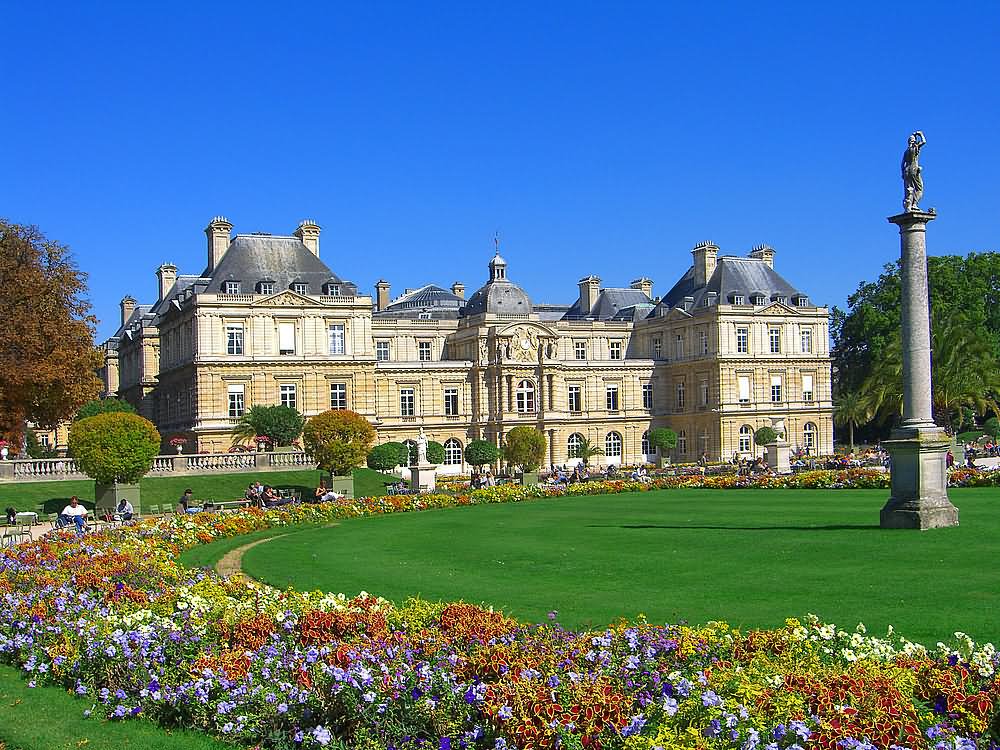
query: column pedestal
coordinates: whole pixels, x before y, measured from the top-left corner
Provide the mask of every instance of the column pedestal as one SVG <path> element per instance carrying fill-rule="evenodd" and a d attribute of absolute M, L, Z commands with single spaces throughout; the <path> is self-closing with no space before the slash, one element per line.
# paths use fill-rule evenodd
<path fill-rule="evenodd" d="M 411 475 L 410 485 L 411 491 L 423 493 L 433 492 L 436 488 L 436 473 L 437 465 L 431 464 L 420 464 L 409 467 Z"/>
<path fill-rule="evenodd" d="M 958 509 L 950 503 L 947 494 L 947 478 L 946 455 L 951 443 L 950 438 L 938 427 L 926 428 L 904 428 L 893 432 L 890 440 L 884 443 L 891 455 L 891 496 L 880 512 L 880 527 L 885 528 L 917 529 L 922 530 L 959 525 Z"/>
<path fill-rule="evenodd" d="M 766 444 L 767 451 L 766 458 L 767 466 L 777 474 L 791 474 L 790 459 L 790 444 L 786 442 L 780 441 Z"/>

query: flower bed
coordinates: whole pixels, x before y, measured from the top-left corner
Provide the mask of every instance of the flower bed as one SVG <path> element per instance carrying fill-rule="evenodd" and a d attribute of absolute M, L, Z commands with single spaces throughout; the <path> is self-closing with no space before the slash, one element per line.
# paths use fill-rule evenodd
<path fill-rule="evenodd" d="M 555 623 L 526 626 L 496 612 L 465 604 L 411 600 L 398 607 L 376 597 L 276 590 L 254 582 L 221 579 L 212 572 L 186 570 L 176 559 L 183 548 L 264 528 L 457 505 L 519 501 L 553 494 L 552 489 L 500 486 L 461 495 L 395 496 L 330 504 L 159 519 L 82 538 L 60 535 L 0 552 L 0 659 L 20 666 L 31 680 L 64 684 L 114 719 L 143 715 L 169 726 L 192 726 L 250 745 L 286 748 L 337 746 L 441 750 L 468 748 L 622 748 L 626 750 L 725 748 L 987 748 L 998 723 L 997 653 L 958 634 L 954 644 L 929 650 L 896 637 L 872 637 L 860 627 L 852 633 L 814 620 L 789 620 L 783 629 L 741 633 L 719 622 L 700 627 L 623 622 L 594 632 L 568 632 Z M 602 487 L 604 492 L 649 489 L 629 482 L 573 484 L 571 495 Z M 860 476 L 805 480 L 843 486 L 866 481 Z"/>

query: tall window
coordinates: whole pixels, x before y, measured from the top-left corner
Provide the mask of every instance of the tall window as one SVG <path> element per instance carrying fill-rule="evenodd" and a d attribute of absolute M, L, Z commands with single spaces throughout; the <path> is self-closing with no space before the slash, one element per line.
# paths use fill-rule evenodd
<path fill-rule="evenodd" d="M 329 354 L 334 355 L 341 355 L 345 354 L 345 326 L 342 324 L 329 325 Z"/>
<path fill-rule="evenodd" d="M 463 450 L 461 442 L 453 437 L 444 442 L 444 452 L 445 456 L 444 465 L 461 465 L 463 461 Z"/>
<path fill-rule="evenodd" d="M 419 361 L 431 361 L 431 342 L 418 342 L 418 357 Z"/>
<path fill-rule="evenodd" d="M 576 360 L 587 360 L 587 347 L 585 341 L 575 341 L 574 344 L 574 354 Z"/>
<path fill-rule="evenodd" d="M 582 412 L 582 398 L 581 387 L 578 385 L 570 385 L 568 388 L 568 410 L 571 412 Z"/>
<path fill-rule="evenodd" d="M 800 332 L 801 353 L 812 353 L 812 329 L 802 329 Z"/>
<path fill-rule="evenodd" d="M 662 340 L 658 338 L 653 339 L 652 351 L 652 355 L 654 359 L 658 360 L 662 358 Z"/>
<path fill-rule="evenodd" d="M 375 352 L 377 361 L 388 361 L 390 358 L 390 341 L 375 341 Z"/>
<path fill-rule="evenodd" d="M 771 375 L 771 402 L 777 403 L 782 401 L 782 380 L 780 375 Z"/>
<path fill-rule="evenodd" d="M 677 334 L 675 341 L 675 359 L 683 359 L 684 355 L 684 338 L 682 334 Z"/>
<path fill-rule="evenodd" d="M 750 404 L 751 399 L 750 377 L 747 375 L 738 375 L 738 399 L 740 404 Z"/>
<path fill-rule="evenodd" d="M 294 409 L 296 408 L 296 384 L 281 384 L 279 388 L 280 398 L 280 405 Z"/>
<path fill-rule="evenodd" d="M 298 294 L 302 295 L 306 295 L 308 292 L 308 285 L 305 283 L 301 283 L 297 282 L 292 284 L 292 291 Z"/>
<path fill-rule="evenodd" d="M 685 384 L 683 380 L 676 383 L 676 400 L 675 405 L 678 410 L 685 408 Z"/>
<path fill-rule="evenodd" d="M 687 455 L 687 438 L 685 430 L 679 430 L 677 434 L 677 450 L 679 454 L 683 455 Z"/>
<path fill-rule="evenodd" d="M 642 383 L 642 398 L 643 408 L 650 411 L 653 407 L 653 398 L 652 383 Z"/>
<path fill-rule="evenodd" d="M 815 452 L 816 444 L 816 427 L 814 423 L 809 422 L 804 425 L 803 430 L 803 445 L 809 453 Z"/>
<path fill-rule="evenodd" d="M 454 387 L 449 387 L 444 389 L 444 412 L 446 416 L 457 416 L 459 412 L 458 402 L 459 394 L 458 388 Z"/>
<path fill-rule="evenodd" d="M 736 330 L 737 353 L 748 353 L 748 328 L 744 327 L 738 327 Z"/>
<path fill-rule="evenodd" d="M 769 340 L 769 349 L 770 353 L 780 353 L 781 350 L 780 345 L 780 328 L 769 328 L 768 334 Z"/>
<path fill-rule="evenodd" d="M 622 454 L 622 438 L 620 434 L 616 432 L 610 432 L 606 435 L 605 444 L 605 455 L 610 458 L 621 458 Z"/>
<path fill-rule="evenodd" d="M 530 380 L 521 380 L 518 384 L 515 394 L 516 408 L 517 412 L 522 413 L 531 413 L 535 411 L 535 386 Z"/>
<path fill-rule="evenodd" d="M 709 400 L 709 381 L 706 379 L 702 379 L 699 384 L 699 388 L 700 406 L 707 407 Z"/>
<path fill-rule="evenodd" d="M 228 385 L 228 416 L 231 418 L 238 418 L 244 415 L 245 409 L 245 386 L 242 384 Z"/>
<path fill-rule="evenodd" d="M 610 359 L 615 360 L 622 360 L 622 342 L 618 341 L 610 341 Z"/>
<path fill-rule="evenodd" d="M 400 391 L 400 415 L 406 417 L 411 417 L 415 415 L 415 394 L 413 388 L 402 388 Z"/>
<path fill-rule="evenodd" d="M 577 458 L 579 449 L 582 444 L 584 437 L 579 433 L 572 433 L 567 440 L 567 454 L 568 458 Z"/>
<path fill-rule="evenodd" d="M 226 326 L 227 348 L 228 355 L 242 355 L 244 352 L 244 332 L 242 324 L 230 324 Z"/>
<path fill-rule="evenodd" d="M 802 400 L 806 402 L 811 402 L 814 400 L 813 389 L 813 376 L 810 374 L 802 374 Z"/>
<path fill-rule="evenodd" d="M 295 354 L 295 323 L 291 322 L 280 322 L 278 325 L 278 338 L 279 354 L 284 355 Z"/>
<path fill-rule="evenodd" d="M 608 411 L 618 411 L 619 407 L 619 390 L 617 385 L 608 385 L 606 388 L 606 407 Z"/>
<path fill-rule="evenodd" d="M 652 454 L 651 446 L 649 438 L 649 431 L 647 430 L 642 434 L 641 441 L 641 451 L 645 457 Z"/>
<path fill-rule="evenodd" d="M 330 409 L 347 409 L 347 387 L 345 383 L 331 383 L 330 390 Z"/>
<path fill-rule="evenodd" d="M 749 453 L 751 450 L 753 431 L 749 425 L 742 425 L 739 430 L 738 449 L 740 453 Z"/>
<path fill-rule="evenodd" d="M 223 286 L 224 294 L 238 294 L 240 291 L 240 281 L 226 281 Z"/>
<path fill-rule="evenodd" d="M 701 355 L 708 355 L 709 351 L 709 339 L 707 331 L 701 331 L 700 335 Z"/>

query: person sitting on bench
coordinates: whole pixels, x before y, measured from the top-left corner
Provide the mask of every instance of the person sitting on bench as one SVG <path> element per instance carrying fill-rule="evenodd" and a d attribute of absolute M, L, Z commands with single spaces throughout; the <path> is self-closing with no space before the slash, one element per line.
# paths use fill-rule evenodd
<path fill-rule="evenodd" d="M 77 535 L 83 535 L 86 530 L 88 510 L 79 502 L 77 496 L 71 496 L 69 504 L 62 511 L 59 515 L 59 524 L 60 528 L 71 525 L 75 525 Z"/>

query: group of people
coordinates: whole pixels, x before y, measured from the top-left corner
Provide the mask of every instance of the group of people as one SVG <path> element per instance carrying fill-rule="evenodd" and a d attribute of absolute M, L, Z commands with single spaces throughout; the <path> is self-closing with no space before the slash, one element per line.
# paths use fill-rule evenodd
<path fill-rule="evenodd" d="M 471 489 L 478 489 L 495 486 L 497 483 L 496 478 L 492 473 L 489 467 L 487 467 L 484 472 L 474 471 L 471 476 Z"/>

